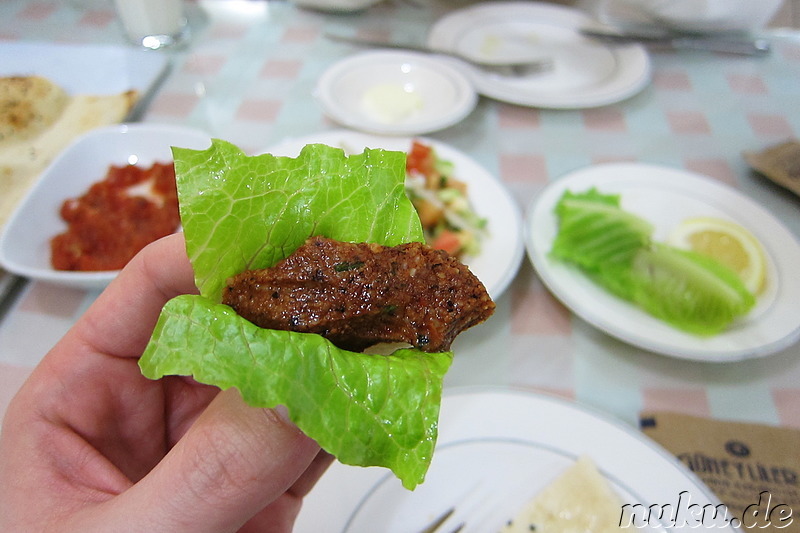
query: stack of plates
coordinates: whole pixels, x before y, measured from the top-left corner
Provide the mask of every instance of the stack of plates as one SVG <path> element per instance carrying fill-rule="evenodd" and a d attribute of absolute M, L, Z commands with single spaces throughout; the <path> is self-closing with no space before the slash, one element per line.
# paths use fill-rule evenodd
<path fill-rule="evenodd" d="M 331 66 L 319 80 L 316 95 L 326 114 L 341 125 L 367 132 L 386 135 L 417 135 L 450 127 L 467 117 L 475 105 L 478 94 L 500 101 L 524 106 L 557 109 L 587 108 L 608 105 L 633 96 L 650 82 L 650 64 L 646 49 L 637 44 L 611 46 L 583 36 L 579 29 L 594 22 L 588 14 L 573 8 L 533 2 L 493 2 L 475 5 L 449 13 L 433 25 L 428 37 L 427 47 L 489 63 L 507 60 L 523 60 L 552 59 L 553 68 L 532 74 L 516 75 L 487 70 L 449 56 L 424 54 L 407 51 L 373 51 L 349 57 Z"/>

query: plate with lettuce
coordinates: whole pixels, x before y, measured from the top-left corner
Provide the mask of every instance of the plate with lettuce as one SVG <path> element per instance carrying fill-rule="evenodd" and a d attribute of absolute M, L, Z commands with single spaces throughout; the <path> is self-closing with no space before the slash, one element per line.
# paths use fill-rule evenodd
<path fill-rule="evenodd" d="M 475 214 L 485 221 L 479 239 L 479 251 L 474 254 L 467 254 L 460 258 L 482 282 L 492 298 L 496 300 L 506 289 L 515 276 L 524 257 L 523 226 L 521 211 L 501 182 L 475 161 L 462 152 L 444 143 L 426 137 L 416 137 L 418 141 L 433 148 L 441 164 L 450 167 L 453 177 L 467 184 L 467 197 Z M 301 137 L 287 139 L 264 150 L 264 152 L 289 156 L 296 156 L 306 144 L 319 143 L 342 148 L 346 153 L 355 154 L 361 153 L 365 147 L 409 152 L 415 138 L 375 136 L 342 129 L 320 132 Z"/>
<path fill-rule="evenodd" d="M 679 169 L 639 163 L 612 163 L 579 169 L 550 184 L 531 204 L 527 214 L 525 239 L 529 258 L 546 287 L 577 316 L 613 337 L 649 351 L 694 361 L 727 362 L 774 354 L 800 340 L 800 278 L 793 274 L 800 261 L 800 246 L 792 233 L 765 209 L 726 184 Z M 766 254 L 766 276 L 764 288 L 757 294 L 751 294 L 729 270 L 697 254 L 676 249 L 668 244 L 668 234 L 685 220 L 695 217 L 713 217 L 734 222 L 749 230 L 760 242 Z"/>

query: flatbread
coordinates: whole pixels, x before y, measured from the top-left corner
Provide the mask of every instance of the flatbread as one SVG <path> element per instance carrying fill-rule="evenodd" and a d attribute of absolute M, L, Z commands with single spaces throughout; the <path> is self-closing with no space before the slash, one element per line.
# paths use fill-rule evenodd
<path fill-rule="evenodd" d="M 76 95 L 67 98 L 67 102 L 59 113 L 52 112 L 48 117 L 53 118 L 48 125 L 45 120 L 36 120 L 21 133 L 9 127 L 11 137 L 4 138 L 0 146 L 0 230 L 3 227 L 20 201 L 41 173 L 54 158 L 78 136 L 95 128 L 120 122 L 127 116 L 137 99 L 138 95 L 137 91 L 133 90 L 110 95 Z M 38 109 L 45 107 L 38 104 L 34 106 Z M 4 107 L 0 101 L 0 110 Z"/>
<path fill-rule="evenodd" d="M 70 99 L 69 95 L 61 87 L 42 77 L 36 76 L 26 77 L 0 77 L 0 146 L 24 141 L 34 138 L 48 129 L 58 118 L 66 107 Z"/>
<path fill-rule="evenodd" d="M 506 524 L 500 533 L 529 533 L 533 531 L 540 533 L 620 533 L 621 502 L 606 480 L 598 471 L 591 459 L 585 456 L 580 458 L 532 499 L 528 505 L 519 512 L 517 516 Z"/>

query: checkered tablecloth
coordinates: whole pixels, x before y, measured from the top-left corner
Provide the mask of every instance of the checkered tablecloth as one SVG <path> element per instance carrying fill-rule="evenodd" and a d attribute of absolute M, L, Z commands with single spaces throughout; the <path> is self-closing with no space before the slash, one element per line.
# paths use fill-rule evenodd
<path fill-rule="evenodd" d="M 620 103 L 595 109 L 558 111 L 519 107 L 482 98 L 473 113 L 459 124 L 430 136 L 473 156 L 511 191 L 524 210 L 545 185 L 573 170 L 592 164 L 615 161 L 637 161 L 693 170 L 733 186 L 765 206 L 800 236 L 800 199 L 751 173 L 740 155 L 743 150 L 755 150 L 800 134 L 800 37 L 786 36 L 776 39 L 773 53 L 764 59 L 685 52 L 653 52 L 653 82 L 639 94 Z M 498 385 L 544 391 L 575 399 L 634 424 L 640 410 L 670 410 L 713 417 L 800 427 L 800 344 L 766 358 L 726 364 L 695 363 L 650 353 L 610 338 L 576 317 L 548 293 L 526 259 L 508 291 L 499 299 L 497 312 L 490 322 L 464 334 L 454 346 L 458 357 L 447 377 L 447 386 Z M 169 53 L 172 69 L 142 120 L 193 126 L 256 153 L 283 139 L 339 127 L 324 117 L 312 94 L 318 77 L 332 62 L 353 52 L 353 48 L 325 40 L 324 30 L 422 41 L 433 20 L 448 10 L 444 2 L 421 7 L 399 0 L 386 1 L 358 14 L 331 14 L 302 10 L 284 1 L 210 0 L 188 3 L 193 39 L 189 49 Z M 28 284 L 0 325 L 0 405 L 4 406 L 40 358 L 97 296 L 93 293 L 35 282 Z M 6 0 L 0 4 L 0 40 L 125 44 L 109 2 L 98 0 Z"/>

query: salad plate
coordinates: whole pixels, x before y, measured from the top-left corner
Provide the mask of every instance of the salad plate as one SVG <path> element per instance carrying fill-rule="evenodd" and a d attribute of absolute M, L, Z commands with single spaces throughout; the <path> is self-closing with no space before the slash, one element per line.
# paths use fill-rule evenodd
<path fill-rule="evenodd" d="M 682 493 L 700 506 L 719 503 L 709 490 L 675 458 L 655 443 L 632 428 L 604 415 L 563 399 L 516 390 L 484 388 L 453 389 L 442 397 L 438 442 L 426 480 L 412 492 L 404 489 L 390 474 L 377 468 L 357 468 L 334 463 L 305 499 L 294 530 L 300 533 L 322 531 L 349 533 L 403 533 L 420 531 L 448 509 L 456 509 L 440 531 L 452 531 L 459 523 L 464 523 L 463 533 L 498 531 L 533 497 L 580 457 L 589 457 L 623 504 L 674 505 Z M 664 516 L 660 522 L 653 519 L 643 531 L 690 531 L 694 525 Z M 721 531 L 733 531 L 729 524 L 718 524 Z"/>
<path fill-rule="evenodd" d="M 524 106 L 559 109 L 589 108 L 611 104 L 633 96 L 649 83 L 651 72 L 650 60 L 645 48 L 638 44 L 612 47 L 581 35 L 578 29 L 593 22 L 592 18 L 583 11 L 570 7 L 533 2 L 490 2 L 476 4 L 450 13 L 437 21 L 428 33 L 427 44 L 432 49 L 454 52 L 483 61 L 511 60 L 552 59 L 554 68 L 537 74 L 515 77 L 484 71 L 461 62 L 455 62 L 468 76 L 480 94 L 498 100 Z"/>
<path fill-rule="evenodd" d="M 551 292 L 578 316 L 599 329 L 623 341 L 650 351 L 689 360 L 713 362 L 727 362 L 765 356 L 784 349 L 800 339 L 800 279 L 795 275 L 796 265 L 800 264 L 800 246 L 791 232 L 765 209 L 736 190 L 710 178 L 678 169 L 638 163 L 612 163 L 584 168 L 569 174 L 550 184 L 530 205 L 526 214 L 525 238 L 528 255 L 541 279 Z M 645 219 L 654 226 L 653 240 L 666 242 L 670 231 L 686 219 L 694 217 L 712 217 L 733 221 L 749 230 L 760 242 L 767 256 L 766 286 L 757 297 L 756 307 L 722 333 L 707 337 L 696 336 L 674 328 L 637 307 L 612 295 L 576 269 L 548 256 L 559 227 L 554 208 L 565 191 L 582 192 L 594 187 L 603 194 L 619 194 L 621 208 Z"/>
<path fill-rule="evenodd" d="M 524 244 L 522 238 L 522 217 L 519 209 L 511 196 L 498 180 L 471 158 L 451 146 L 432 139 L 418 138 L 420 142 L 434 148 L 439 158 L 453 164 L 455 178 L 468 184 L 467 196 L 476 214 L 487 221 L 485 233 L 480 241 L 480 251 L 477 255 L 463 257 L 463 261 L 484 284 L 491 297 L 496 299 L 504 292 L 515 275 L 524 256 Z M 265 150 L 266 153 L 295 157 L 306 144 L 319 143 L 341 148 L 347 153 L 361 153 L 365 147 L 409 152 L 414 139 L 398 137 L 383 137 L 344 130 L 332 130 L 302 137 L 287 139 Z"/>

